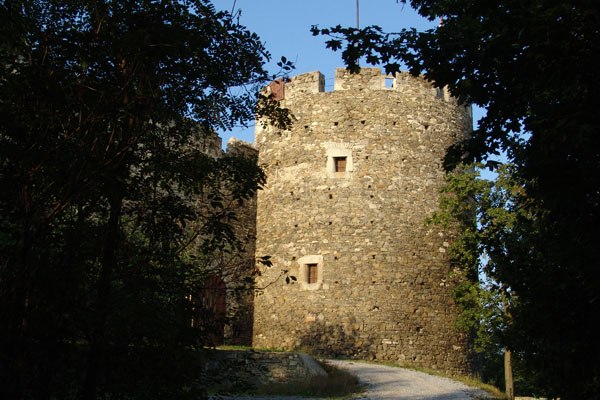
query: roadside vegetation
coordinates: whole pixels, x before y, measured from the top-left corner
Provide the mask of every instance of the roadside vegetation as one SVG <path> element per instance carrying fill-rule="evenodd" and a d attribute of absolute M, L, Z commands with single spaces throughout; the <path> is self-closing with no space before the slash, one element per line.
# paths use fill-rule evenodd
<path fill-rule="evenodd" d="M 242 246 L 235 234 L 236 211 L 265 183 L 265 175 L 252 157 L 230 154 L 215 158 L 206 153 L 215 131 L 246 124 L 258 115 L 275 116 L 284 124 L 286 114 L 258 91 L 275 77 L 264 69 L 270 56 L 257 35 L 247 30 L 231 13 L 218 11 L 210 0 L 126 1 L 87 1 L 19 0 L 0 2 L 0 319 L 0 399 L 86 399 L 200 399 L 205 389 L 196 375 L 202 346 L 210 346 L 216 318 L 202 299 L 213 277 L 221 276 L 223 254 L 232 254 Z M 282 60 L 281 69 L 290 69 L 290 64 Z"/>

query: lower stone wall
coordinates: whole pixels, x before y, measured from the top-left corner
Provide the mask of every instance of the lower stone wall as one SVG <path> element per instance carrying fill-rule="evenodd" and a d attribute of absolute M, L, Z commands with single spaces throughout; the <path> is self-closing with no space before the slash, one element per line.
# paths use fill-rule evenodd
<path fill-rule="evenodd" d="M 302 353 L 276 352 L 259 352 L 251 350 L 214 350 L 209 353 L 204 372 L 209 385 L 215 387 L 252 387 L 273 382 L 286 382 L 303 381 L 312 376 L 327 375 L 324 369 L 311 357 Z"/>

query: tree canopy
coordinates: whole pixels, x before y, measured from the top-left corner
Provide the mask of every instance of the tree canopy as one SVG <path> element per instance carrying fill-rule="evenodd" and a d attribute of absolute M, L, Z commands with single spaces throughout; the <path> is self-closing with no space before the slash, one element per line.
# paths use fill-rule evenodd
<path fill-rule="evenodd" d="M 249 199 L 265 180 L 254 159 L 233 155 L 215 158 L 204 152 L 215 128 L 227 128 L 254 119 L 257 100 L 261 100 L 259 108 L 285 124 L 286 113 L 259 96 L 258 88 L 272 78 L 262 67 L 270 56 L 257 36 L 238 23 L 228 12 L 218 12 L 208 0 L 138 1 L 98 1 L 0 0 L 0 317 L 0 392 L 3 398 L 96 398 L 96 394 L 146 398 L 183 398 L 198 396 L 199 380 L 194 362 L 183 351 L 188 345 L 203 344 L 198 332 L 189 327 L 195 306 L 185 298 L 201 289 L 213 251 L 236 247 L 233 225 L 236 205 Z"/>
<path fill-rule="evenodd" d="M 448 1 L 414 0 L 409 3 L 428 19 L 441 21 L 437 28 L 422 32 L 406 29 L 396 33 L 384 33 L 378 26 L 360 29 L 337 27 L 321 29 L 313 26 L 313 33 L 329 35 L 328 47 L 341 52 L 350 70 L 358 68 L 362 56 L 369 63 L 382 63 L 391 74 L 404 65 L 414 74 L 422 74 L 439 86 L 447 86 L 461 101 L 484 107 L 487 112 L 470 138 L 450 148 L 445 160 L 446 168 L 451 169 L 462 162 L 489 161 L 502 152 L 515 166 L 513 174 L 525 189 L 516 201 L 535 221 L 531 231 L 525 230 L 533 220 L 517 222 L 526 235 L 514 237 L 526 253 L 507 246 L 499 250 L 506 262 L 497 265 L 496 275 L 518 300 L 512 310 L 512 321 L 505 340 L 509 347 L 523 354 L 532 374 L 540 375 L 540 384 L 550 394 L 564 399 L 598 398 L 600 370 L 595 360 L 600 356 L 599 329 L 596 322 L 600 313 L 600 276 L 597 226 L 600 221 L 600 140 L 597 110 L 600 81 L 597 77 L 600 36 L 600 5 L 593 1 L 538 0 L 527 2 L 513 0 L 493 2 L 460 0 Z"/>

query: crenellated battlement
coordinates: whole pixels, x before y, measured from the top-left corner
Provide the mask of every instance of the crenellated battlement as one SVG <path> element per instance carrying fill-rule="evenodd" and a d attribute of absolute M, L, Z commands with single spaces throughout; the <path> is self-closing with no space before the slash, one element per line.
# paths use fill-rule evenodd
<path fill-rule="evenodd" d="M 222 139 L 216 131 L 210 131 L 208 132 L 202 131 L 202 134 L 198 136 L 194 143 L 204 154 L 214 158 L 219 158 L 226 154 L 242 155 L 248 157 L 256 157 L 258 154 L 258 150 L 250 143 L 238 139 L 232 136 L 228 141 L 225 150 L 223 150 Z"/>
<path fill-rule="evenodd" d="M 353 90 L 363 91 L 368 90 L 374 91 L 381 90 L 381 91 L 388 90 L 400 92 L 407 95 L 418 96 L 429 96 L 448 102 L 455 101 L 446 89 L 435 88 L 432 83 L 421 77 L 415 77 L 406 72 L 396 73 L 394 76 L 382 74 L 381 68 L 361 68 L 359 73 L 350 73 L 346 68 L 336 68 L 334 78 L 334 91 Z M 284 99 L 290 99 L 299 96 L 316 93 L 325 92 L 325 77 L 319 70 L 307 73 L 301 74 L 288 79 L 285 83 L 284 95 Z"/>
<path fill-rule="evenodd" d="M 290 98 L 298 95 L 318 93 L 325 91 L 325 77 L 321 72 L 317 71 L 306 73 L 295 76 L 285 81 L 284 88 L 284 98 Z"/>
<path fill-rule="evenodd" d="M 231 137 L 227 143 L 227 147 L 226 152 L 230 154 L 241 155 L 248 157 L 258 157 L 258 151 L 252 144 L 234 137 Z"/>

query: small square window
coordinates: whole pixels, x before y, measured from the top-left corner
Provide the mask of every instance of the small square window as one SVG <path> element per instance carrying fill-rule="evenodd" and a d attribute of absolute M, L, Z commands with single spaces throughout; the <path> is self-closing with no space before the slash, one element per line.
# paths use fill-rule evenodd
<path fill-rule="evenodd" d="M 392 77 L 385 77 L 385 88 L 392 89 L 394 88 L 394 78 Z"/>
<path fill-rule="evenodd" d="M 337 172 L 345 172 L 346 170 L 346 163 L 347 157 L 333 157 L 334 165 L 334 171 Z"/>
<path fill-rule="evenodd" d="M 307 279 L 307 283 L 311 284 L 319 282 L 318 281 L 318 264 L 306 264 L 307 272 L 307 276 L 306 274 Z"/>
<path fill-rule="evenodd" d="M 322 288 L 323 274 L 323 255 L 306 255 L 301 257 L 297 260 L 299 276 L 298 282 L 299 282 L 302 290 L 318 290 Z"/>

